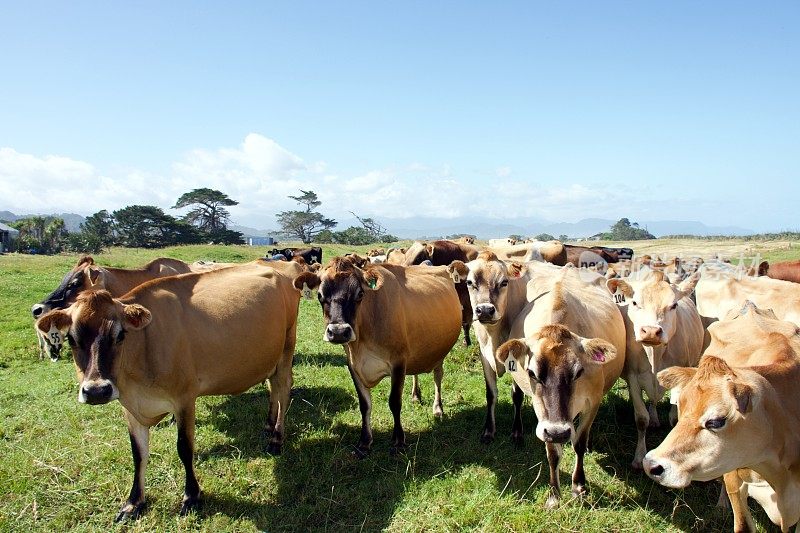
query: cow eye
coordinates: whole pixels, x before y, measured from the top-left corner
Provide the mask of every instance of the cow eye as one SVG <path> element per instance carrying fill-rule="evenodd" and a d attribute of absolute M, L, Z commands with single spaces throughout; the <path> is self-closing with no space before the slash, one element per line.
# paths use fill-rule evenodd
<path fill-rule="evenodd" d="M 631 302 L 633 306 L 638 308 L 638 305 L 636 301 L 633 301 Z"/>
<path fill-rule="evenodd" d="M 670 308 L 672 310 L 676 310 L 678 306 L 678 302 L 676 302 L 672 304 Z"/>
<path fill-rule="evenodd" d="M 472 287 L 475 285 L 473 281 L 468 279 L 466 282 L 467 286 Z"/>
<path fill-rule="evenodd" d="M 364 292 L 362 291 L 358 291 L 360 292 L 357 292 L 355 297 L 356 301 L 360 301 L 362 300 L 364 296 Z"/>
<path fill-rule="evenodd" d="M 725 426 L 726 422 L 726 418 L 721 417 L 719 418 L 715 418 L 707 420 L 705 424 L 705 427 L 710 430 L 715 430 L 720 429 Z"/>
<path fill-rule="evenodd" d="M 121 343 L 124 340 L 125 336 L 125 331 L 124 329 L 120 329 L 120 330 L 116 337 L 116 341 L 117 343 Z"/>
<path fill-rule="evenodd" d="M 500 284 L 501 287 L 507 287 L 509 282 L 507 281 L 509 280 L 503 280 Z"/>
<path fill-rule="evenodd" d="M 67 340 L 70 345 L 71 346 L 75 346 L 75 341 L 73 337 L 70 333 L 67 333 L 66 338 L 67 336 Z"/>
<path fill-rule="evenodd" d="M 530 378 L 538 383 L 539 381 L 539 380 L 535 373 L 532 369 L 528 369 L 528 375 Z"/>
<path fill-rule="evenodd" d="M 581 368 L 576 372 L 574 380 L 575 379 L 576 380 L 581 377 L 584 372 L 584 368 Z"/>

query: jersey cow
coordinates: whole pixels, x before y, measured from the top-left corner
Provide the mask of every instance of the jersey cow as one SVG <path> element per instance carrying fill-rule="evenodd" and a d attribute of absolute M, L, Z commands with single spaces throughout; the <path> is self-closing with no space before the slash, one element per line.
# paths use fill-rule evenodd
<path fill-rule="evenodd" d="M 525 262 L 538 261 L 548 262 L 557 265 L 562 266 L 567 263 L 567 255 L 565 246 L 559 241 L 536 241 L 522 244 L 490 246 L 491 251 L 501 260 Z"/>
<path fill-rule="evenodd" d="M 511 374 L 516 384 L 532 398 L 538 421 L 535 435 L 545 443 L 550 473 L 550 493 L 545 506 L 553 509 L 560 501 L 559 465 L 565 442 L 572 442 L 576 455 L 576 462 L 572 477 L 572 494 L 579 497 L 588 492 L 583 464 L 591 427 L 604 395 L 613 385 L 621 374 L 626 358 L 625 326 L 620 312 L 599 282 L 603 277 L 588 274 L 568 265 L 554 275 L 534 277 L 528 286 L 529 302 L 514 322 L 510 335 L 512 339 L 501 345 L 496 354 L 498 360 Z M 576 429 L 573 422 L 578 416 L 580 421 Z"/>
<path fill-rule="evenodd" d="M 621 307 L 626 326 L 627 350 L 624 378 L 628 384 L 630 396 L 634 409 L 638 438 L 632 466 L 640 470 L 646 451 L 646 429 L 660 426 L 655 405 L 663 397 L 665 390 L 658 384 L 656 376 L 659 371 L 674 366 L 695 366 L 702 353 L 704 336 L 704 328 L 697 309 L 689 297 L 695 287 L 698 277 L 694 276 L 686 280 L 679 286 L 669 284 L 663 272 L 643 270 L 626 280 L 612 279 L 607 281 L 607 287 Z M 643 390 L 651 402 L 648 409 L 645 405 L 642 396 Z M 669 418 L 672 423 L 677 419 L 674 404 Z"/>
<path fill-rule="evenodd" d="M 200 490 L 193 464 L 196 398 L 205 395 L 238 394 L 268 378 L 270 382 L 270 400 L 267 430 L 271 434 L 268 451 L 279 454 L 284 437 L 284 417 L 288 408 L 299 296 L 292 286 L 292 279 L 303 270 L 300 265 L 287 263 L 284 271 L 258 264 L 152 280 L 115 300 L 107 290 L 83 292 L 68 309 L 50 311 L 37 321 L 37 328 L 44 333 L 54 327 L 65 333 L 72 349 L 79 382 L 78 402 L 92 405 L 104 404 L 116 399 L 122 404 L 129 431 L 134 467 L 134 480 L 129 496 L 117 516 L 117 521 L 138 516 L 145 505 L 144 478 L 149 455 L 149 429 L 169 413 L 175 414 L 178 434 L 177 450 L 185 470 L 185 489 L 180 514 L 185 514 L 199 505 Z"/>
<path fill-rule="evenodd" d="M 82 291 L 106 289 L 114 296 L 121 296 L 140 284 L 156 278 L 191 272 L 191 267 L 181 260 L 166 258 L 158 258 L 137 269 L 127 269 L 97 266 L 91 256 L 81 256 L 76 265 L 62 279 L 61 284 L 42 301 L 32 306 L 31 313 L 35 320 L 52 309 L 64 309 L 73 303 Z M 53 361 L 58 359 L 63 341 L 55 330 L 48 335 L 39 335 L 37 330 L 41 360 L 47 353 Z"/>
<path fill-rule="evenodd" d="M 706 481 L 723 476 L 734 514 L 734 531 L 756 531 L 746 501 L 748 495 L 754 497 L 764 508 L 771 520 L 785 532 L 800 521 L 800 409 L 797 385 L 800 379 L 800 337 L 796 323 L 776 319 L 774 313 L 761 311 L 751 302 L 746 302 L 737 315 L 708 326 L 712 340 L 697 368 L 673 368 L 662 371 L 658 377 L 663 387 L 679 389 L 679 421 L 662 443 L 644 458 L 644 469 L 650 477 L 668 487 L 683 488 L 695 480 Z"/>
<path fill-rule="evenodd" d="M 303 273 L 294 280 L 294 286 L 308 296 L 316 289 L 325 321 L 324 340 L 344 347 L 349 370 L 357 392 L 362 420 L 361 437 L 355 450 L 357 457 L 364 457 L 370 452 L 373 439 L 370 419 L 372 407 L 371 391 L 386 375 L 391 377 L 389 405 L 394 420 L 391 453 L 405 449 L 405 437 L 400 418 L 405 375 L 433 372 L 435 385 L 434 416 L 442 416 L 441 386 L 443 360 L 458 338 L 461 314 L 457 295 L 445 267 L 382 265 L 368 265 L 360 269 L 350 257 L 337 257 L 317 273 Z"/>
<path fill-rule="evenodd" d="M 770 264 L 769 262 L 765 261 L 759 264 L 758 273 L 759 276 L 768 276 L 769 278 L 800 283 L 800 260 L 795 260 L 791 261 L 787 261 Z"/>

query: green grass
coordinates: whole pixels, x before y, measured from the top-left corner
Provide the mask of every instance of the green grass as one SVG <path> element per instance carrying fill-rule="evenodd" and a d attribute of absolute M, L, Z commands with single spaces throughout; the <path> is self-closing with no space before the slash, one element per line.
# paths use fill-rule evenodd
<path fill-rule="evenodd" d="M 198 401 L 196 465 L 204 496 L 203 510 L 186 518 L 177 517 L 183 482 L 182 469 L 175 448 L 176 428 L 164 423 L 151 431 L 151 455 L 146 483 L 149 511 L 138 521 L 119 528 L 132 531 L 344 531 L 355 530 L 424 531 L 647 531 L 730 530 L 731 517 L 714 507 L 719 491 L 717 483 L 695 484 L 682 492 L 664 489 L 629 467 L 636 441 L 633 413 L 621 381 L 604 402 L 594 429 L 586 466 L 591 494 L 583 501 L 570 501 L 568 483 L 574 456 L 569 448 L 561 469 L 566 498 L 559 509 L 547 513 L 543 507 L 547 492 L 547 469 L 543 446 L 530 431 L 536 422 L 531 406 L 525 406 L 526 448 L 517 451 L 509 442 L 511 411 L 509 378 L 502 379 L 497 441 L 487 447 L 477 442 L 485 412 L 484 385 L 476 347 L 466 349 L 459 343 L 445 361 L 444 420 L 436 422 L 431 413 L 432 377 L 422 376 L 424 405 L 411 404 L 408 379 L 402 416 L 409 446 L 407 454 L 392 458 L 388 452 L 392 424 L 388 404 L 388 379 L 374 389 L 374 451 L 366 460 L 355 460 L 349 451 L 359 436 L 360 414 L 341 348 L 323 343 L 321 312 L 317 303 L 302 301 L 294 370 L 295 393 L 287 417 L 287 441 L 281 457 L 266 455 L 262 435 L 268 392 L 260 385 L 240 396 L 202 398 Z M 46 257 L 7 255 L 0 259 L 0 531 L 107 531 L 132 482 L 130 447 L 118 403 L 93 408 L 76 403 L 77 386 L 71 361 L 39 362 L 29 307 L 55 287 L 77 258 L 73 256 Z M 260 256 L 264 248 L 193 246 L 154 251 L 114 249 L 95 258 L 102 264 L 132 268 L 160 255 L 190 260 L 244 261 Z M 666 433 L 653 431 L 648 440 L 653 448 Z M 760 509 L 754 515 L 762 526 L 770 524 Z M 326 246 L 325 255 L 346 251 Z M 661 420 L 667 420 L 667 405 L 662 405 Z"/>

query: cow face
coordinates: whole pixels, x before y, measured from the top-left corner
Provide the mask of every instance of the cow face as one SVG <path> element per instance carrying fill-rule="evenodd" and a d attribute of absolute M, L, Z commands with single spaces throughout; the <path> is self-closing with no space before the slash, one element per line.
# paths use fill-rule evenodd
<path fill-rule="evenodd" d="M 120 356 L 120 352 L 124 347 L 126 332 L 143 329 L 151 322 L 151 314 L 147 309 L 138 304 L 123 304 L 113 299 L 107 291 L 102 290 L 80 294 L 73 305 L 64 310 L 53 310 L 41 317 L 36 324 L 37 329 L 42 335 L 54 329 L 64 334 L 71 347 L 76 368 L 79 384 L 78 402 L 90 404 L 102 404 L 107 403 L 119 397 L 119 392 L 115 383 Z"/>
<path fill-rule="evenodd" d="M 409 266 L 412 265 L 418 265 L 427 260 L 431 260 L 434 253 L 435 248 L 432 243 L 426 243 L 417 241 L 409 247 L 405 254 L 404 264 Z"/>
<path fill-rule="evenodd" d="M 616 303 L 628 306 L 628 315 L 633 325 L 635 340 L 647 346 L 666 345 L 676 332 L 679 301 L 692 293 L 699 277 L 689 277 L 680 287 L 669 283 L 662 272 L 652 271 L 646 273 L 643 280 L 631 280 L 611 279 L 607 281 L 607 288 L 614 295 Z"/>
<path fill-rule="evenodd" d="M 509 340 L 498 348 L 496 358 L 515 376 L 515 380 L 526 380 L 532 395 L 538 421 L 536 436 L 545 442 L 564 444 L 575 435 L 573 419 L 585 409 L 593 391 L 602 390 L 603 376 L 600 366 L 616 357 L 616 348 L 608 342 L 598 338 L 588 339 L 577 336 L 561 325 L 552 324 L 544 327 L 527 339 Z"/>
<path fill-rule="evenodd" d="M 753 382 L 745 379 L 734 371 L 720 358 L 707 355 L 701 359 L 698 369 L 673 367 L 659 372 L 658 381 L 667 389 L 680 388 L 678 422 L 660 445 L 645 456 L 643 466 L 647 475 L 666 487 L 682 488 L 694 480 L 709 481 L 746 465 L 758 462 L 763 451 L 769 447 L 772 433 L 765 413 L 759 413 L 761 403 Z"/>
<path fill-rule="evenodd" d="M 379 290 L 382 284 L 382 276 L 378 267 L 359 268 L 354 259 L 347 257 L 335 257 L 319 274 L 309 272 L 299 275 L 294 281 L 294 287 L 306 294 L 316 289 L 318 299 L 321 304 L 326 327 L 322 340 L 336 344 L 345 344 L 357 340 L 356 315 L 363 299 L 370 291 Z"/>
<path fill-rule="evenodd" d="M 474 319 L 484 324 L 495 324 L 502 320 L 507 304 L 509 280 L 520 277 L 523 266 L 518 263 L 507 264 L 499 259 L 491 252 L 482 252 L 476 259 L 467 263 L 455 261 L 448 266 L 448 270 L 456 283 L 465 280 L 469 293 Z"/>
<path fill-rule="evenodd" d="M 58 287 L 42 301 L 32 306 L 31 311 L 34 319 L 38 319 L 47 312 L 53 309 L 64 309 L 73 303 L 80 292 L 90 289 L 99 289 L 104 287 L 103 271 L 94 265 L 93 257 L 88 256 L 82 256 L 75 267 L 65 275 Z"/>

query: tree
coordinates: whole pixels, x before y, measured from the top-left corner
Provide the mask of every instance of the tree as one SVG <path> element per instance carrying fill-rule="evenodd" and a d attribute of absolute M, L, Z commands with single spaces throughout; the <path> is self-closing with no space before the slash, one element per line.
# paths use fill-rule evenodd
<path fill-rule="evenodd" d="M 307 191 L 301 190 L 301 196 L 290 196 L 288 197 L 305 206 L 305 211 L 284 211 L 276 215 L 279 224 L 282 230 L 282 233 L 289 237 L 296 237 L 306 244 L 312 242 L 315 236 L 325 229 L 330 230 L 336 226 L 336 220 L 325 218 L 322 214 L 313 210 L 321 204 L 316 194 L 312 191 Z"/>
<path fill-rule="evenodd" d="M 202 231 L 209 233 L 226 229 L 231 215 L 225 207 L 238 205 L 237 201 L 233 200 L 220 191 L 208 188 L 199 188 L 183 194 L 171 209 L 178 209 L 190 206 L 195 206 L 182 218 L 186 223 L 196 226 Z"/>
<path fill-rule="evenodd" d="M 556 240 L 554 236 L 550 234 L 546 233 L 540 233 L 534 237 L 535 240 L 542 241 L 547 241 Z"/>
<path fill-rule="evenodd" d="M 561 234 L 558 238 L 559 241 L 564 242 L 568 240 L 569 240 L 569 236 L 565 234 Z"/>
<path fill-rule="evenodd" d="M 634 240 L 655 239 L 655 236 L 651 234 L 645 229 L 639 228 L 637 223 L 631 223 L 628 218 L 622 218 L 617 222 L 611 226 L 610 231 L 602 235 L 603 240 Z"/>
<path fill-rule="evenodd" d="M 333 233 L 332 238 L 333 242 L 338 244 L 357 245 L 364 245 L 376 242 L 370 232 L 363 227 L 352 226 L 342 231 L 336 232 Z"/>
<path fill-rule="evenodd" d="M 56 217 L 31 216 L 14 221 L 11 226 L 20 231 L 17 246 L 19 250 L 25 250 L 45 254 L 57 253 L 63 250 L 68 233 L 63 219 Z"/>
<path fill-rule="evenodd" d="M 371 218 L 362 218 L 350 210 L 351 214 L 361 223 L 364 230 L 369 234 L 370 238 L 369 243 L 378 242 L 388 243 L 398 241 L 397 237 L 388 233 L 386 229 L 378 222 Z"/>
<path fill-rule="evenodd" d="M 155 248 L 178 244 L 186 244 L 202 242 L 204 237 L 196 228 L 171 216 L 164 213 L 160 208 L 152 206 L 133 205 L 113 212 L 120 244 L 129 247 Z"/>
<path fill-rule="evenodd" d="M 97 253 L 105 247 L 113 245 L 115 241 L 114 228 L 114 218 L 106 210 L 102 210 L 88 217 L 81 226 L 81 241 L 93 249 L 91 250 L 84 250 Z"/>

